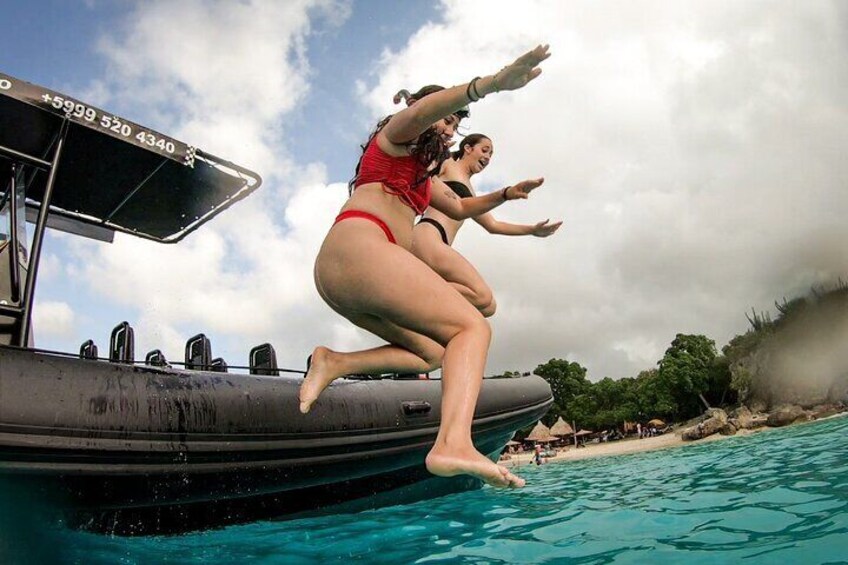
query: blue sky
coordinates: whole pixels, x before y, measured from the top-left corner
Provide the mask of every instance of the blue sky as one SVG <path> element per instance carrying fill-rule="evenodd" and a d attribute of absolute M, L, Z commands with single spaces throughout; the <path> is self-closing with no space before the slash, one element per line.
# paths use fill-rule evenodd
<path fill-rule="evenodd" d="M 440 4 L 431 0 L 408 0 L 400 3 L 387 0 L 366 0 L 345 4 L 351 12 L 341 25 L 318 18 L 307 42 L 310 63 L 312 95 L 288 119 L 292 126 L 311 132 L 292 146 L 292 152 L 299 161 L 324 161 L 333 177 L 349 174 L 357 157 L 357 148 L 327 144 L 326 137 L 340 131 L 362 130 L 363 121 L 349 109 L 357 103 L 351 87 L 356 80 L 373 80 L 374 62 L 385 49 L 400 49 L 412 33 L 427 21 L 438 21 L 441 17 Z M 71 94 L 76 90 L 84 90 L 92 79 L 108 72 L 104 58 L 97 48 L 97 39 L 122 24 L 133 3 L 110 1 L 77 2 L 36 0 L 29 2 L 8 2 L 4 4 L 4 20 L 15 23 L 0 36 L 0 59 L 4 72 L 28 81 Z"/>
<path fill-rule="evenodd" d="M 410 35 L 424 23 L 440 17 L 439 4 L 430 1 L 412 0 L 403 3 L 375 0 L 366 2 L 340 3 L 338 12 L 348 14 L 339 22 L 324 17 L 315 19 L 306 43 L 309 59 L 310 96 L 287 117 L 287 127 L 307 133 L 288 147 L 297 162 L 322 162 L 332 177 L 344 179 L 351 174 L 359 153 L 358 146 L 327 143 L 327 139 L 341 134 L 367 136 L 367 126 L 362 115 L 349 110 L 359 104 L 352 87 L 356 80 L 374 80 L 374 63 L 385 49 L 399 49 Z M 12 2 L 4 6 L 5 16 L 17 24 L 0 37 L 0 69 L 13 76 L 79 97 L 89 88 L 90 82 L 109 73 L 108 65 L 98 44 L 102 37 L 124 26 L 133 8 L 132 3 L 102 1 L 88 2 Z M 59 285 L 46 281 L 39 289 L 38 298 L 45 300 L 66 300 L 87 305 L 87 314 L 81 321 L 78 342 L 90 336 L 104 348 L 109 328 L 120 319 L 133 319 L 134 309 L 112 304 L 107 308 L 100 308 L 98 296 L 84 283 L 70 277 Z M 63 259 L 67 256 L 63 240 L 48 236 L 46 250 Z M 77 342 L 66 339 L 51 340 L 39 340 L 39 345 L 74 350 Z M 125 116 L 155 126 L 154 117 L 134 114 L 134 108 L 122 108 Z"/>
<path fill-rule="evenodd" d="M 550 43 L 553 55 L 529 89 L 490 97 L 474 106 L 467 128 L 492 136 L 496 156 L 475 185 L 487 191 L 526 178 L 544 176 L 547 183 L 526 202 L 498 208 L 496 217 L 518 223 L 564 219 L 564 229 L 549 239 L 493 237 L 474 224 L 463 229 L 456 246 L 486 277 L 498 300 L 488 372 L 531 369 L 555 356 L 582 363 L 592 378 L 632 376 L 654 365 L 677 333 L 704 333 L 721 345 L 746 328 L 745 312 L 773 310 L 773 302 L 848 276 L 844 146 L 848 146 L 847 69 L 848 7 L 837 1 L 739 3 L 731 0 L 666 2 L 527 0 L 360 1 L 306 0 L 298 1 L 5 2 L 0 64 L 3 72 L 71 95 L 257 170 L 265 181 L 261 189 L 176 246 L 161 246 L 119 235 L 111 246 L 53 234 L 47 237 L 36 300 L 37 345 L 74 351 L 88 337 L 105 347 L 111 327 L 125 318 L 136 327 L 137 357 L 156 347 L 178 361 L 186 338 L 203 330 L 213 339 L 213 353 L 241 365 L 253 344 L 272 341 L 283 366 L 298 367 L 317 343 L 345 351 L 379 343 L 330 311 L 315 293 L 310 271 L 318 246 L 343 201 L 361 143 L 378 118 L 392 111 L 392 93 L 430 83 L 457 84 L 494 71 L 537 43 Z"/>

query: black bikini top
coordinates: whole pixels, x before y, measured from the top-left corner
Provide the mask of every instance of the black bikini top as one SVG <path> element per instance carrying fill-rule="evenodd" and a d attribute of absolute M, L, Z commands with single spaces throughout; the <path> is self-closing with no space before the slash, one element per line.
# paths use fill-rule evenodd
<path fill-rule="evenodd" d="M 469 198 L 473 196 L 469 188 L 463 183 L 459 181 L 444 181 L 446 185 L 450 187 L 460 198 Z"/>

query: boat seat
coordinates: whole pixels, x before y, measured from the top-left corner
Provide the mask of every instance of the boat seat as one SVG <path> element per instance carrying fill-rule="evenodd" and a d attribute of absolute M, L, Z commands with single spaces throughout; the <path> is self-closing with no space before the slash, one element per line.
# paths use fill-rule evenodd
<path fill-rule="evenodd" d="M 250 374 L 261 375 L 278 376 L 276 355 L 273 346 L 269 343 L 265 343 L 251 349 L 249 356 L 249 360 Z"/>
<path fill-rule="evenodd" d="M 158 349 L 155 349 L 149 352 L 148 352 L 145 358 L 145 363 L 151 366 L 166 367 L 170 366 L 165 357 L 162 351 Z"/>
<path fill-rule="evenodd" d="M 425 373 L 395 373 L 392 378 L 395 380 L 429 380 L 429 375 Z"/>
<path fill-rule="evenodd" d="M 109 360 L 112 362 L 133 364 L 134 360 L 134 331 L 127 321 L 123 321 L 115 327 L 112 331 L 110 339 Z"/>
<path fill-rule="evenodd" d="M 185 348 L 185 368 L 192 370 L 209 370 L 212 361 L 211 348 L 211 342 L 202 332 L 188 339 Z"/>
<path fill-rule="evenodd" d="M 228 373 L 228 366 L 225 360 L 219 357 L 212 360 L 208 369 L 214 372 L 219 372 Z"/>
<path fill-rule="evenodd" d="M 349 374 L 344 376 L 344 378 L 352 380 L 383 380 L 385 377 L 381 374 Z"/>
<path fill-rule="evenodd" d="M 89 339 L 82 344 L 80 348 L 80 357 L 84 359 L 98 359 L 98 349 L 96 345 L 93 340 Z"/>

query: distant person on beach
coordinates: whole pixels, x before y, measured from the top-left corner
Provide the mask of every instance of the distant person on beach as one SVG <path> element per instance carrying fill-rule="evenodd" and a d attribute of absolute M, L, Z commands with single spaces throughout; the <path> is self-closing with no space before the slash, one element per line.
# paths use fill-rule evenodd
<path fill-rule="evenodd" d="M 430 206 L 413 230 L 412 252 L 440 275 L 486 317 L 492 316 L 496 309 L 496 302 L 488 285 L 473 265 L 462 255 L 452 248 L 452 243 L 465 220 L 456 220 L 435 208 Z M 475 194 L 471 180 L 472 176 L 481 172 L 489 165 L 494 153 L 493 141 L 486 135 L 475 133 L 465 137 L 450 159 L 446 160 L 442 165 L 439 177 L 459 198 L 472 198 Z M 528 225 L 498 221 L 490 212 L 471 218 L 492 234 L 509 235 L 532 235 L 538 237 L 548 237 L 557 231 L 563 222 L 550 223 L 549 219 Z M 544 183 L 543 178 L 522 180 L 514 186 L 531 189 Z"/>
<path fill-rule="evenodd" d="M 546 463 L 545 458 L 543 453 L 542 446 L 537 444 L 535 447 L 535 450 L 531 460 L 531 462 L 535 463 L 537 466 Z"/>
<path fill-rule="evenodd" d="M 447 282 L 411 253 L 414 219 L 430 205 L 456 220 L 482 215 L 509 200 L 527 198 L 534 187 L 516 185 L 479 197 L 461 199 L 438 178 L 433 178 L 454 134 L 461 108 L 495 92 L 521 89 L 542 72 L 538 65 L 549 57 L 548 46 L 538 46 L 494 74 L 422 96 L 416 103 L 381 121 L 365 145 L 347 201 L 325 239 L 316 259 L 314 274 L 317 291 L 333 310 L 357 325 L 388 341 L 388 345 L 362 351 L 342 353 L 319 346 L 314 349 L 300 393 L 300 411 L 307 414 L 324 389 L 335 379 L 348 374 L 419 373 L 442 367 L 442 417 L 435 443 L 424 461 L 428 470 L 437 476 L 472 475 L 495 487 L 524 486 L 524 481 L 476 450 L 472 442 L 471 427 L 492 333 L 485 318 Z"/>

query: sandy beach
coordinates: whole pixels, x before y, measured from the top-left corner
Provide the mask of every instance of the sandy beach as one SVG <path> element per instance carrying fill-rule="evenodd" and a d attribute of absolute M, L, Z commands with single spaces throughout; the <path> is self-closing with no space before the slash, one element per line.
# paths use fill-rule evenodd
<path fill-rule="evenodd" d="M 555 463 L 599 457 L 604 457 L 630 454 L 689 445 L 696 445 L 719 440 L 735 436 L 724 436 L 720 434 L 715 434 L 696 441 L 685 441 L 676 433 L 668 433 L 666 434 L 642 439 L 632 438 L 612 442 L 598 443 L 591 443 L 576 449 L 572 446 L 563 451 L 559 451 L 555 457 L 546 458 L 546 463 Z M 510 459 L 502 460 L 498 463 L 508 467 L 516 467 L 530 464 L 533 453 L 529 451 L 524 453 L 510 455 Z M 771 428 L 762 427 L 755 430 L 741 430 L 735 435 L 745 435 Z"/>

